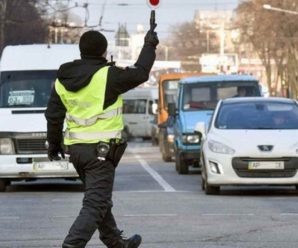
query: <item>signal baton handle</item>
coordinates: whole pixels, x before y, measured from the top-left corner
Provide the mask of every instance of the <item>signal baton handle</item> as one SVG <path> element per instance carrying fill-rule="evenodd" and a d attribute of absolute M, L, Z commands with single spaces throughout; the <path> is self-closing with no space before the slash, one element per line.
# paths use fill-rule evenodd
<path fill-rule="evenodd" d="M 153 32 L 154 32 L 155 26 L 156 28 L 155 17 L 155 10 L 151 10 L 150 21 L 150 31 Z"/>

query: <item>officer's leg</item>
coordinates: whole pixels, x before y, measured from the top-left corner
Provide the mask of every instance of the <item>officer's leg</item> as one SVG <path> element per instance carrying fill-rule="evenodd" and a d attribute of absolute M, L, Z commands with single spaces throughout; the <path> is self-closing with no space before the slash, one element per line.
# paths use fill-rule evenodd
<path fill-rule="evenodd" d="M 85 245 L 91 238 L 98 226 L 98 223 L 102 223 L 103 220 L 108 210 L 112 206 L 111 199 L 112 192 L 113 186 L 113 182 L 115 170 L 113 165 L 109 162 L 103 161 L 99 161 L 94 153 L 95 156 L 84 166 L 85 191 L 85 195 L 83 201 L 83 206 L 78 217 L 77 218 L 70 229 L 69 233 L 64 242 L 66 244 L 81 244 L 77 247 L 85 247 Z M 82 161 L 91 152 L 86 150 L 86 154 L 81 153 Z"/>
<path fill-rule="evenodd" d="M 108 247 L 113 247 L 114 244 L 118 242 L 121 238 L 121 233 L 122 233 L 117 227 L 117 225 L 111 210 L 113 209 L 111 207 L 107 212 L 105 217 L 101 224 L 99 222 L 98 228 L 100 236 L 100 240 Z"/>

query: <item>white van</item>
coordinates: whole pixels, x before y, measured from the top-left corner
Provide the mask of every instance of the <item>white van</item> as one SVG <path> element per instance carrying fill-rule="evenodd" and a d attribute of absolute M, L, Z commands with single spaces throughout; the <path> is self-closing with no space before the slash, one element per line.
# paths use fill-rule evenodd
<path fill-rule="evenodd" d="M 151 138 L 152 130 L 152 126 L 154 122 L 154 118 L 156 117 L 157 106 L 158 96 L 158 89 L 154 87 L 142 88 L 138 87 L 127 92 L 122 95 L 123 99 L 123 114 L 125 126 L 123 136 L 127 136 L 127 138 L 134 137 Z"/>
<path fill-rule="evenodd" d="M 17 180 L 30 180 L 40 178 L 77 178 L 78 176 L 73 166 L 67 159 L 59 161 L 50 162 L 47 157 L 47 149 L 46 134 L 47 124 L 44 114 L 53 84 L 55 80 L 57 70 L 62 63 L 68 62 L 80 58 L 78 45 L 53 45 L 42 44 L 38 45 L 30 45 L 8 46 L 3 50 L 0 66 L 0 114 L 1 118 L 0 125 L 0 191 L 5 191 L 6 186 L 12 181 Z"/>

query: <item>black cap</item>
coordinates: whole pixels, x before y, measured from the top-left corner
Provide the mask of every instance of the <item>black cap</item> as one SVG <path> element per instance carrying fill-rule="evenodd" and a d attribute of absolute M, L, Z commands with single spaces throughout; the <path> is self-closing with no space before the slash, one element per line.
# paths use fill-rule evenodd
<path fill-rule="evenodd" d="M 106 52 L 107 48 L 107 40 L 103 34 L 97 31 L 88 31 L 83 34 L 80 39 L 79 44 L 79 48 L 81 53 L 81 57 L 84 58 L 93 58 L 102 57 L 102 55 Z"/>

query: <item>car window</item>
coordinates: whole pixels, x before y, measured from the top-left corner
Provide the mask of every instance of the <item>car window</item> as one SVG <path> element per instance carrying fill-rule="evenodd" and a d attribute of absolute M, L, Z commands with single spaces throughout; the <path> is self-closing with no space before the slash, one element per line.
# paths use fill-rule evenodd
<path fill-rule="evenodd" d="M 216 105 L 219 100 L 233 97 L 242 96 L 240 97 L 247 96 L 260 96 L 259 91 L 259 87 L 257 83 L 232 82 L 211 82 L 207 83 L 203 83 L 187 84 L 183 86 L 183 97 L 182 106 L 184 111 L 195 111 L 200 109 L 205 110 L 215 109 Z"/>
<path fill-rule="evenodd" d="M 293 104 L 276 102 L 246 102 L 241 103 L 227 103 L 222 105 L 219 111 L 216 119 L 215 126 L 220 129 L 298 129 L 298 109 L 297 105 Z"/>

